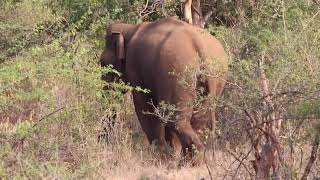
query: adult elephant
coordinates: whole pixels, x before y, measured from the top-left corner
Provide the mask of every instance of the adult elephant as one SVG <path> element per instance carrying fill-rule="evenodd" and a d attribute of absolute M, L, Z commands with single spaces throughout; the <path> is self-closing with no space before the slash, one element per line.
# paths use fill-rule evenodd
<path fill-rule="evenodd" d="M 227 71 L 227 57 L 221 44 L 213 36 L 201 29 L 174 18 L 167 18 L 152 22 L 144 23 L 137 25 L 118 23 L 110 25 L 107 30 L 106 41 L 106 47 L 101 56 L 100 62 L 102 66 L 112 65 L 118 71 L 122 73 L 121 80 L 128 83 L 132 86 L 139 86 L 151 91 L 147 93 L 132 91 L 136 113 L 142 128 L 151 144 L 155 140 L 159 141 L 162 148 L 166 143 L 164 136 L 168 142 L 178 140 L 185 153 L 191 153 L 192 157 L 196 158 L 202 157 L 205 147 L 195 130 L 202 129 L 207 124 L 211 124 L 216 119 L 213 110 L 203 112 L 203 108 L 209 110 L 209 100 L 199 100 L 199 96 L 219 96 L 222 92 L 225 83 L 223 79 L 225 78 Z M 154 112 L 154 107 L 158 106 L 161 101 L 175 106 L 174 116 L 171 121 L 165 124 L 158 117 L 143 112 Z M 102 78 L 109 82 L 118 78 L 113 74 L 106 74 Z M 201 102 L 202 108 L 194 106 L 197 99 Z M 194 156 L 196 151 L 198 156 Z M 203 161 L 199 158 L 198 162 Z M 149 103 L 152 102 L 153 106 Z"/>

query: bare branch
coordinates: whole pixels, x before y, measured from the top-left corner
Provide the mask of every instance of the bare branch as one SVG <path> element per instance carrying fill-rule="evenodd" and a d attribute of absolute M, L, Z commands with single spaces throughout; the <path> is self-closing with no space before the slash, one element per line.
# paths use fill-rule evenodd
<path fill-rule="evenodd" d="M 206 158 L 207 147 L 204 152 L 204 159 L 206 167 L 210 177 L 210 180 L 213 180 L 213 177 L 210 169 Z"/>
<path fill-rule="evenodd" d="M 164 2 L 164 0 L 154 0 L 149 6 L 150 1 L 148 0 L 147 0 L 145 6 L 144 4 L 144 8 L 139 12 L 140 19 L 142 19 L 151 14 L 155 12 L 156 12 L 156 8 L 159 6 L 163 6 Z"/>

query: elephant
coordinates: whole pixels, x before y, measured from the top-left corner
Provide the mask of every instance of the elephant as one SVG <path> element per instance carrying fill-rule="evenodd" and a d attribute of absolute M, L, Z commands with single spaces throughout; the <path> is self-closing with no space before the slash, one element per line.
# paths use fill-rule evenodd
<path fill-rule="evenodd" d="M 209 111 L 198 110 L 190 104 L 196 101 L 198 95 L 203 96 L 218 97 L 221 95 L 225 85 L 228 71 L 228 58 L 222 45 L 214 36 L 202 29 L 172 17 L 168 17 L 152 22 L 145 22 L 137 25 L 121 23 L 115 23 L 108 26 L 105 39 L 106 46 L 100 57 L 100 65 L 103 67 L 110 65 L 122 75 L 119 77 L 115 74 L 110 73 L 102 75 L 102 79 L 108 82 L 121 81 L 128 83 L 133 87 L 141 87 L 149 90 L 148 93 L 140 92 L 133 89 L 132 94 L 136 114 L 142 128 L 145 133 L 149 143 L 158 141 L 161 149 L 169 144 L 177 149 L 179 145 L 185 154 L 191 154 L 193 162 L 202 164 L 205 147 L 196 131 L 208 125 L 214 129 L 215 114 L 214 109 Z M 161 102 L 163 102 L 174 105 L 175 109 L 172 120 L 165 123 L 158 117 L 150 113 L 144 112 L 154 112 Z M 207 100 L 201 101 L 202 109 L 208 110 L 210 102 L 207 97 Z"/>

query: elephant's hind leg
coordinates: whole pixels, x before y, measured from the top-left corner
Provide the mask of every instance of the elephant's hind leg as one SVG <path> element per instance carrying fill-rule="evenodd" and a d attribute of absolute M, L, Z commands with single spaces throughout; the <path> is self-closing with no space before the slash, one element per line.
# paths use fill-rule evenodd
<path fill-rule="evenodd" d="M 166 127 L 165 123 L 162 123 L 161 121 L 160 125 L 159 138 L 159 142 L 160 150 L 163 154 L 165 157 L 166 159 L 166 155 L 170 155 L 170 154 L 167 143 L 165 138 L 166 136 Z"/>
<path fill-rule="evenodd" d="M 179 158 L 181 157 L 182 147 L 182 146 L 178 137 L 175 131 L 173 126 L 168 125 L 165 129 L 165 139 L 167 143 L 171 146 L 173 151 L 171 152 L 173 157 L 175 158 Z"/>
<path fill-rule="evenodd" d="M 151 101 L 151 97 L 145 94 L 139 93 L 133 93 L 133 97 L 135 106 L 135 110 L 141 126 L 146 135 L 149 142 L 151 144 L 155 142 L 159 145 L 160 151 L 163 152 L 167 153 L 167 144 L 165 140 L 165 124 L 160 122 L 159 118 L 154 115 L 148 113 L 152 113 L 154 111 L 153 106 L 149 104 Z"/>
<path fill-rule="evenodd" d="M 190 153 L 193 160 L 193 164 L 195 165 L 199 165 L 203 163 L 203 155 L 205 148 L 205 147 L 196 133 L 193 129 L 191 125 L 192 112 L 192 108 L 191 108 L 184 106 L 184 108 L 179 110 L 179 106 L 178 105 L 178 110 L 176 114 L 175 131 L 180 140 L 183 150 L 184 152 L 187 157 Z"/>

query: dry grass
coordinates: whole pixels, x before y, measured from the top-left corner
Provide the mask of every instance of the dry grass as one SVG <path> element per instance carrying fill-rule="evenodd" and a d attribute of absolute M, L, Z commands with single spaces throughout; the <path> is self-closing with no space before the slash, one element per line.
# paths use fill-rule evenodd
<path fill-rule="evenodd" d="M 101 179 L 116 179 L 114 180 L 130 179 L 141 180 L 139 179 L 158 180 L 176 180 L 210 179 L 210 175 L 206 165 L 195 167 L 188 166 L 184 167 L 177 167 L 175 161 L 162 161 L 158 153 L 147 144 L 143 144 L 144 150 L 143 149 L 139 152 L 129 147 L 119 147 L 121 150 L 111 150 L 106 148 L 101 157 L 101 165 L 96 174 L 96 178 Z M 213 179 L 249 179 L 254 178 L 254 171 L 250 162 L 253 158 L 251 155 L 242 161 L 243 165 L 240 165 L 239 161 L 229 153 L 224 150 L 217 150 L 214 162 L 211 157 L 207 157 L 208 163 L 208 168 L 210 168 L 210 172 Z M 291 165 L 291 178 L 295 179 L 301 176 L 308 158 L 307 153 L 310 149 L 310 147 L 305 147 L 306 152 L 302 153 L 297 151 L 290 157 L 286 156 L 285 158 L 287 163 Z M 310 176 L 311 180 L 319 177 L 319 162 L 317 162 L 314 167 Z M 241 152 L 239 149 L 236 154 L 238 159 L 242 159 Z M 303 156 L 301 160 L 302 160 L 300 165 L 300 157 Z"/>
<path fill-rule="evenodd" d="M 178 161 L 172 160 L 166 160 L 162 159 L 157 146 L 148 143 L 133 111 L 132 101 L 130 99 L 124 102 L 127 108 L 120 111 L 120 115 L 117 119 L 114 131 L 110 135 L 113 141 L 109 143 L 103 142 L 98 143 L 97 138 L 102 125 L 95 120 L 91 124 L 89 120 L 69 121 L 68 116 L 64 117 L 61 112 L 56 115 L 50 120 L 46 120 L 40 130 L 33 132 L 33 134 L 23 139 L 14 137 L 10 138 L 10 133 L 17 129 L 17 125 L 1 125 L 0 132 L 5 133 L 10 141 L 4 144 L 8 144 L 13 148 L 6 154 L 4 153 L 0 154 L 1 160 L 0 175 L 3 170 L 6 178 L 20 177 L 42 179 L 109 179 L 120 180 L 124 179 L 143 180 L 163 180 L 210 179 L 209 169 L 213 179 L 250 179 L 254 177 L 254 171 L 250 161 L 254 159 L 253 154 L 246 156 L 250 149 L 248 144 L 243 144 L 236 147 L 229 145 L 225 138 L 219 144 L 214 159 L 211 151 L 206 152 L 206 156 L 207 164 L 199 167 L 193 167 L 189 166 L 181 167 L 177 166 Z M 306 162 L 309 157 L 310 147 L 304 144 L 302 147 L 295 146 L 292 152 L 290 148 L 286 147 L 285 159 L 289 166 L 292 178 L 299 178 L 303 172 Z M 312 179 L 320 176 L 319 169 L 320 165 L 318 161 L 312 171 L 311 175 Z M 57 91 L 57 96 L 64 95 L 64 92 Z M 102 117 L 107 117 L 108 111 L 105 111 Z M 60 101 L 59 106 L 64 106 L 64 101 Z M 101 121 L 107 120 L 102 118 Z M 17 144 L 14 148 L 13 144 Z"/>
<path fill-rule="evenodd" d="M 28 121 L 19 123 L 15 125 L 7 123 L 0 125 L 0 133 L 5 137 L 1 143 L 10 149 L 2 147 L 0 154 L 1 159 L 0 170 L 0 177 L 13 178 L 19 177 L 37 179 L 109 179 L 122 180 L 126 179 L 141 180 L 177 180 L 210 179 L 209 170 L 213 179 L 250 179 L 254 177 L 254 171 L 250 161 L 254 159 L 252 151 L 247 157 L 250 145 L 244 142 L 236 145 L 230 145 L 228 140 L 237 141 L 238 136 L 233 135 L 227 138 L 221 137 L 215 157 L 212 157 L 212 152 L 206 152 L 207 164 L 199 167 L 177 167 L 177 160 L 162 160 L 157 146 L 148 143 L 143 133 L 133 110 L 132 101 L 128 95 L 123 104 L 118 117 L 113 131 L 109 134 L 112 141 L 108 143 L 97 141 L 98 135 L 102 128 L 96 117 L 89 117 L 81 115 L 83 109 L 67 108 L 44 120 L 37 129 L 24 136 L 19 133 L 24 126 L 31 127 L 33 122 Z M 285 159 L 289 167 L 292 178 L 297 178 L 301 176 L 309 156 L 310 146 L 306 145 L 294 145 L 293 151 L 286 145 Z M 66 88 L 57 88 L 54 93 L 57 107 L 67 106 L 69 102 L 65 101 L 70 90 Z M 319 177 L 320 162 L 316 162 L 310 177 L 314 178 Z M 111 110 L 107 109 L 101 112 L 101 122 L 106 122 Z M 50 112 L 43 105 L 42 112 Z"/>
<path fill-rule="evenodd" d="M 210 175 L 206 166 L 194 167 L 189 166 L 181 167 L 176 166 L 177 162 L 172 160 L 173 161 L 163 161 L 154 150 L 149 147 L 145 146 L 146 147 L 145 151 L 141 150 L 140 152 L 133 152 L 132 149 L 128 149 L 125 147 L 119 151 L 115 151 L 105 150 L 102 160 L 101 165 L 98 170 L 97 174 L 99 174 L 98 178 L 107 179 L 150 179 L 150 180 L 157 179 L 165 180 L 194 179 L 210 179 Z M 232 175 L 234 167 L 229 165 L 232 163 L 232 158 L 224 156 L 222 152 L 218 152 L 215 163 L 212 162 L 209 164 L 213 179 L 222 179 L 226 176 L 227 180 L 229 175 Z M 240 172 L 235 176 L 235 179 L 245 179 L 246 175 Z M 237 163 L 233 164 L 236 165 Z"/>

